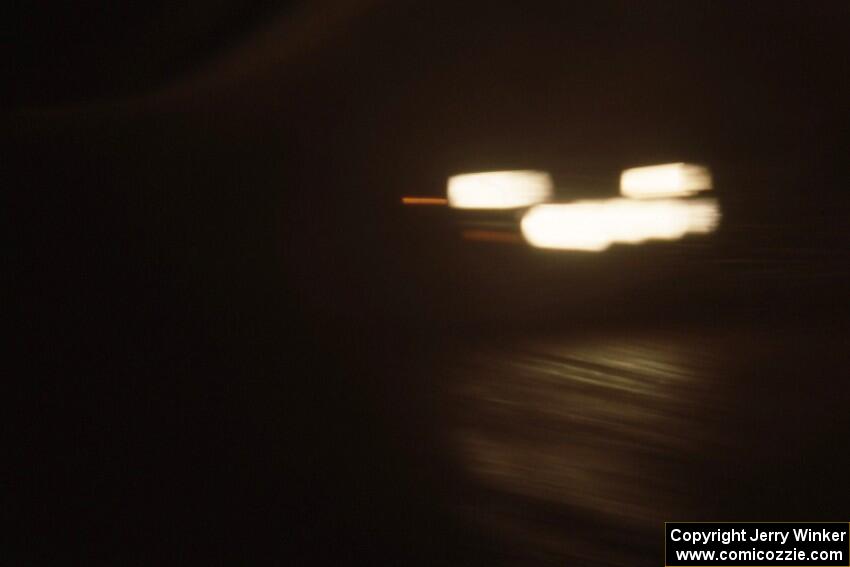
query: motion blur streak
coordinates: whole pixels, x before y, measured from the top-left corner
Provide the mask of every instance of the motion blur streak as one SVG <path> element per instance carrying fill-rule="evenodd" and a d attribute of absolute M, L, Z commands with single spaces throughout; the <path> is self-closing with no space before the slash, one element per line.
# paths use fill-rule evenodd
<path fill-rule="evenodd" d="M 446 205 L 448 202 L 446 198 L 432 197 L 420 197 L 406 196 L 402 198 L 402 203 L 406 205 Z"/>
<path fill-rule="evenodd" d="M 567 340 L 556 338 L 526 340 L 505 349 L 484 350 L 468 357 L 452 388 L 461 402 L 463 411 L 458 412 L 456 439 L 469 472 L 500 491 L 540 502 L 549 501 L 618 521 L 622 527 L 663 521 L 661 510 L 679 511 L 691 505 L 685 489 L 688 481 L 680 475 L 661 475 L 666 460 L 677 453 L 683 460 L 690 456 L 696 442 L 719 444 L 725 440 L 711 438 L 696 425 L 706 416 L 694 416 L 685 408 L 713 401 L 709 369 L 720 362 L 707 358 L 693 338 L 660 334 L 636 340 L 616 335 L 602 339 Z M 607 537 L 598 532 L 585 539 L 568 533 L 547 544 L 564 548 L 565 554 L 588 553 L 588 543 Z M 500 519 L 504 523 L 527 521 L 528 506 Z M 698 337 L 714 347 L 720 338 L 707 333 Z"/>
<path fill-rule="evenodd" d="M 465 174 L 450 177 L 448 183 L 448 202 L 451 207 L 462 209 L 509 209 L 529 206 L 546 201 L 551 197 L 553 184 L 550 174 L 540 171 L 518 170 L 516 171 L 500 171 Z"/>
<path fill-rule="evenodd" d="M 616 243 L 637 243 L 652 239 L 672 240 L 680 238 L 689 233 L 707 233 L 716 229 L 720 216 L 719 208 L 715 199 L 700 199 L 680 200 L 672 199 L 641 201 L 626 199 L 595 200 L 564 204 L 550 204 L 533 206 L 522 218 L 521 225 L 523 236 L 533 247 L 555 249 L 593 251 L 601 251 Z"/>
<path fill-rule="evenodd" d="M 636 198 L 677 197 L 694 195 L 701 191 L 712 189 L 712 178 L 709 170 L 703 166 L 681 163 L 666 164 L 628 169 L 622 172 L 620 182 L 620 189 L 622 196 Z"/>
<path fill-rule="evenodd" d="M 462 232 L 462 237 L 467 240 L 493 242 L 506 243 L 521 243 L 522 239 L 518 234 L 511 232 L 488 230 L 466 230 Z"/>

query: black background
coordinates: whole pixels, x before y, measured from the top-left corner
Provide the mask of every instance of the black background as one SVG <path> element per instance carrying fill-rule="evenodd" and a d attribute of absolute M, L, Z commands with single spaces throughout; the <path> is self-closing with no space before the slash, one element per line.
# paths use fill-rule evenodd
<path fill-rule="evenodd" d="M 750 256 L 754 226 L 771 226 L 770 249 L 785 259 L 806 247 L 828 257 L 826 276 L 808 278 L 809 268 L 782 260 L 783 270 L 766 278 L 727 277 L 711 267 L 702 272 L 704 307 L 692 307 L 678 283 L 653 287 L 593 318 L 599 325 L 683 318 L 708 327 L 742 319 L 810 326 L 827 321 L 843 336 L 847 320 L 848 117 L 847 3 L 591 3 L 439 2 L 201 3 L 71 7 L 29 2 L 6 23 L 5 193 L 13 357 L 6 378 L 13 443 L 9 506 L 22 561 L 55 563 L 61 559 L 148 564 L 154 560 L 325 563 L 487 563 L 505 559 L 499 538 L 469 531 L 450 511 L 462 481 L 428 404 L 434 389 L 421 370 L 459 342 L 475 342 L 482 333 L 550 323 L 569 307 L 573 323 L 593 304 L 558 306 L 505 299 L 505 289 L 479 285 L 491 275 L 509 272 L 499 254 L 469 254 L 437 220 L 415 224 L 396 204 L 403 194 L 441 194 L 447 174 L 474 169 L 535 167 L 611 180 L 623 166 L 692 159 L 712 165 L 725 215 L 718 249 L 734 258 Z M 597 290 L 595 275 L 573 282 L 574 261 L 523 255 L 531 274 L 563 277 L 581 290 Z M 842 470 L 840 452 L 802 470 L 813 484 Z M 523 277 L 499 280 L 522 297 L 536 297 Z M 637 272 L 654 273 L 656 257 L 632 257 Z M 611 257 L 594 265 L 594 274 L 620 273 Z M 823 493 L 821 501 L 841 504 L 839 493 Z M 828 368 L 840 380 L 848 368 Z"/>

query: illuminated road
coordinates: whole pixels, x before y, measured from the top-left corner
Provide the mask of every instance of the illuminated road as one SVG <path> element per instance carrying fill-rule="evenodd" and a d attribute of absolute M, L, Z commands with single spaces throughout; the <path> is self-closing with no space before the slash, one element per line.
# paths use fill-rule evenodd
<path fill-rule="evenodd" d="M 577 337 L 552 335 L 501 342 L 461 357 L 446 374 L 451 440 L 469 485 L 457 508 L 461 517 L 507 548 L 518 564 L 553 564 L 658 565 L 661 558 L 663 521 L 736 520 L 783 520 L 844 518 L 850 499 L 846 486 L 847 448 L 850 441 L 850 386 L 846 374 L 850 359 L 846 333 L 822 327 L 805 329 L 766 328 L 634 330 Z"/>
<path fill-rule="evenodd" d="M 410 318 L 410 341 L 391 333 L 403 366 L 385 379 L 397 393 L 388 403 L 399 408 L 389 423 L 409 422 L 412 431 L 399 432 L 400 446 L 419 453 L 413 470 L 422 475 L 426 504 L 442 499 L 465 531 L 469 554 L 452 564 L 565 565 L 660 565 L 665 521 L 823 521 L 845 518 L 850 502 L 846 481 L 850 440 L 850 349 L 846 289 L 850 289 L 850 258 L 844 233 L 834 228 L 847 210 L 785 205 L 761 214 L 771 201 L 756 199 L 724 204 L 724 219 L 717 234 L 671 242 L 616 246 L 600 253 L 560 253 L 530 249 L 520 240 L 459 238 L 474 229 L 489 235 L 508 233 L 515 216 L 442 215 L 435 207 L 406 208 L 407 255 L 397 311 Z M 422 533 L 443 522 L 420 513 Z M 434 434 L 433 449 L 420 449 L 424 439 Z"/>

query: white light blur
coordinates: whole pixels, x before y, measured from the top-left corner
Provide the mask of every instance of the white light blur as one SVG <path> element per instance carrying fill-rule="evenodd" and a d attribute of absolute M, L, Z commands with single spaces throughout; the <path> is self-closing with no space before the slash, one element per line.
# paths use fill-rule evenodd
<path fill-rule="evenodd" d="M 552 178 L 544 171 L 518 170 L 516 171 L 499 171 L 464 174 L 450 177 L 448 181 L 448 202 L 450 207 L 461 209 L 509 209 L 525 207 L 549 200 L 552 196 L 553 186 Z"/>
<path fill-rule="evenodd" d="M 639 198 L 681 197 L 694 195 L 699 192 L 712 189 L 712 177 L 708 168 L 697 165 L 682 163 L 667 164 L 627 169 L 622 172 L 620 180 L 620 192 L 624 197 Z"/>
<path fill-rule="evenodd" d="M 720 213 L 716 199 L 681 199 L 635 200 L 618 198 L 608 200 L 582 201 L 564 204 L 544 204 L 534 206 L 524 214 L 521 224 L 522 234 L 528 243 L 537 248 L 588 251 L 601 251 L 616 243 L 637 243 L 652 239 L 665 240 L 676 240 L 690 233 L 711 233 L 719 225 Z"/>

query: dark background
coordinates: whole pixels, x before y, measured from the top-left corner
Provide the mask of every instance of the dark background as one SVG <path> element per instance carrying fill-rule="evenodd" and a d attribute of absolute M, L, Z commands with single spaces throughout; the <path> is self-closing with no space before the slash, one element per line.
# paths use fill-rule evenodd
<path fill-rule="evenodd" d="M 765 335 L 781 324 L 800 336 L 828 334 L 846 351 L 848 216 L 848 3 L 788 3 L 236 2 L 222 1 L 123 7 L 30 2 L 5 23 L 4 135 L 14 357 L 8 378 L 15 445 L 9 487 L 22 561 L 54 563 L 63 558 L 146 564 L 159 559 L 235 561 L 460 564 L 516 559 L 502 535 L 468 526 L 453 509 L 468 482 L 442 421 L 440 365 L 472 346 L 551 329 L 575 333 L 676 323 L 699 329 L 751 325 Z M 448 174 L 479 169 L 543 168 L 568 185 L 578 178 L 605 195 L 624 166 L 692 160 L 711 165 L 725 220 L 717 238 L 691 247 L 651 246 L 592 258 L 461 243 L 447 211 L 406 211 L 397 204 L 402 194 L 442 194 Z M 848 367 L 799 359 L 785 380 L 843 381 Z M 847 458 L 813 452 L 805 478 L 816 486 L 841 470 Z M 818 501 L 843 503 L 835 486 Z M 571 527 L 592 525 L 580 519 L 561 520 Z"/>

